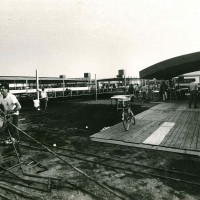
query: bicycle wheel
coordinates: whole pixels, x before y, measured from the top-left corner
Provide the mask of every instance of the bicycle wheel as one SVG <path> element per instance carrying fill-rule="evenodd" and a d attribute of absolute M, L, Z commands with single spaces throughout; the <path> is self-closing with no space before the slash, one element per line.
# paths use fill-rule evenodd
<path fill-rule="evenodd" d="M 124 113 L 123 125 L 125 130 L 128 131 L 130 126 L 131 119 L 129 118 L 129 114 L 128 113 Z"/>
<path fill-rule="evenodd" d="M 131 119 L 132 124 L 135 125 L 136 121 L 135 120 L 135 116 L 132 116 Z"/>
<path fill-rule="evenodd" d="M 135 115 L 134 117 L 133 113 L 124 113 L 123 125 L 126 131 L 128 131 L 130 127 L 131 122 L 134 126 L 135 122 Z"/>
<path fill-rule="evenodd" d="M 135 117 L 132 111 L 131 110 L 129 114 L 130 118 L 130 122 L 131 121 L 134 126 L 136 122 L 135 120 Z"/>

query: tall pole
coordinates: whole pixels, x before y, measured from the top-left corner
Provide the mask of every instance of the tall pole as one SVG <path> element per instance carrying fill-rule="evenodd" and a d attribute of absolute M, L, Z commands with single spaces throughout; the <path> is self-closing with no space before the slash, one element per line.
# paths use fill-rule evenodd
<path fill-rule="evenodd" d="M 124 92 L 126 96 L 126 78 L 124 74 Z"/>
<path fill-rule="evenodd" d="M 39 84 L 38 75 L 38 71 L 36 69 L 36 88 L 37 100 L 39 100 Z"/>
<path fill-rule="evenodd" d="M 65 86 L 64 77 L 63 75 L 63 98 L 64 96 Z"/>
<path fill-rule="evenodd" d="M 96 91 L 95 96 L 97 102 L 97 84 L 96 73 L 95 75 L 95 89 Z"/>
<path fill-rule="evenodd" d="M 28 94 L 28 80 L 26 78 L 26 94 Z"/>

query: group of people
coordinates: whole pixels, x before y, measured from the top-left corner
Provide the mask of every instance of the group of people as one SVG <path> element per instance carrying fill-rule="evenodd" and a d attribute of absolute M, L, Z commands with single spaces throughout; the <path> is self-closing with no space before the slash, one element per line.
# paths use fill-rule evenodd
<path fill-rule="evenodd" d="M 147 98 L 147 94 L 150 94 L 150 99 L 151 97 L 152 89 L 151 85 L 148 89 L 147 85 L 144 84 L 140 86 L 139 84 L 134 84 L 136 85 L 130 84 L 128 90 L 128 94 L 133 95 L 134 95 L 138 100 L 140 91 L 142 95 L 141 99 L 145 101 Z"/>
<path fill-rule="evenodd" d="M 18 128 L 19 114 L 20 109 L 21 111 L 21 105 L 15 95 L 10 93 L 9 88 L 9 84 L 3 82 L 0 86 L 0 117 L 4 124 L 6 123 L 5 130 L 6 133 L 8 137 L 2 144 L 12 144 L 14 145 L 9 145 L 9 148 L 7 148 L 7 151 L 15 150 L 19 157 L 21 156 L 20 143 L 19 145 L 20 140 Z M 41 91 L 41 104 L 43 109 L 46 110 L 47 106 L 48 97 L 47 93 L 43 87 Z M 0 155 L 1 157 L 1 152 Z"/>
<path fill-rule="evenodd" d="M 131 83 L 128 89 L 128 93 L 130 94 L 134 94 L 136 97 L 137 99 L 139 96 L 139 90 L 140 92 L 139 84 L 134 85 L 132 84 Z"/>
<path fill-rule="evenodd" d="M 134 84 L 136 85 L 130 84 L 129 88 L 128 89 L 128 94 L 133 94 L 137 99 L 139 96 L 139 92 L 141 92 L 142 98 L 143 100 L 147 100 L 146 99 L 148 93 L 150 97 L 152 92 L 155 88 L 150 84 L 148 88 L 144 83 L 142 86 L 139 86 L 139 84 Z M 190 109 L 193 102 L 194 104 L 194 108 L 198 108 L 197 104 L 198 90 L 198 84 L 194 81 L 197 81 L 194 79 L 189 85 L 189 90 L 190 94 L 189 101 L 189 107 Z M 164 101 L 167 101 L 169 98 L 169 85 L 166 81 L 162 81 L 158 88 L 155 89 L 158 89 L 160 94 L 160 98 Z M 186 96 L 185 98 L 182 99 L 186 99 Z"/>

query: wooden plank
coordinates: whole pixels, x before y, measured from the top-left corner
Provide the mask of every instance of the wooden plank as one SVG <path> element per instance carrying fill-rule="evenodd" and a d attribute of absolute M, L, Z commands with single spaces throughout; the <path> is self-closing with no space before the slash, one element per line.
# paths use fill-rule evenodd
<path fill-rule="evenodd" d="M 160 110 L 160 111 L 172 109 L 175 107 L 174 104 L 175 103 L 162 103 L 158 104 L 158 105 L 151 108 L 151 110 Z"/>
<path fill-rule="evenodd" d="M 189 112 L 183 112 L 182 115 L 181 115 L 179 120 L 177 120 L 177 126 L 175 128 L 172 138 L 166 142 L 165 146 L 173 147 L 177 147 L 176 144 L 177 146 L 177 142 L 181 139 L 179 139 L 181 136 L 183 129 L 184 131 L 184 126 L 185 126 L 187 121 L 189 118 L 191 113 Z"/>
<path fill-rule="evenodd" d="M 196 126 L 197 126 L 199 122 L 197 121 L 198 113 L 194 113 L 194 117 L 190 124 L 189 128 L 187 132 L 187 136 L 183 145 L 183 148 L 186 149 L 190 149 L 192 142 L 194 136 L 195 138 L 195 132 Z"/>
<path fill-rule="evenodd" d="M 118 137 L 116 136 L 117 141 L 118 140 L 122 140 L 131 136 L 132 135 L 136 134 L 136 133 L 149 123 L 152 121 L 147 122 L 146 120 L 136 120 L 136 121 L 135 125 L 132 125 L 131 123 L 129 130 L 124 132 L 126 133 L 123 135 L 118 135 Z"/>
<path fill-rule="evenodd" d="M 183 110 L 179 110 L 175 112 L 173 121 L 176 122 L 179 120 L 183 112 Z"/>
<path fill-rule="evenodd" d="M 175 123 L 164 122 L 161 126 L 148 137 L 143 143 L 146 144 L 158 145 L 162 142 L 165 137 L 169 132 L 175 124 Z"/>
<path fill-rule="evenodd" d="M 177 112 L 173 112 L 173 114 L 169 120 L 170 121 L 175 123 L 174 127 L 172 128 L 161 143 L 160 145 L 163 146 L 168 146 L 171 142 L 175 136 L 176 132 L 174 131 L 177 131 L 177 126 L 179 126 L 178 119 L 180 119 L 181 116 L 183 111 L 175 111 Z"/>
<path fill-rule="evenodd" d="M 165 117 L 164 121 L 169 122 L 173 122 L 172 119 L 174 116 L 174 111 L 170 111 L 172 110 L 168 111 L 168 115 Z"/>
<path fill-rule="evenodd" d="M 200 152 L 200 123 L 198 126 L 197 132 L 198 130 L 197 136 L 198 134 L 197 138 L 198 136 L 196 143 L 196 150 L 199 150 Z"/>
<path fill-rule="evenodd" d="M 157 120 L 164 121 L 166 117 L 167 118 L 169 114 L 169 112 L 165 111 L 161 110 L 163 111 L 159 110 L 151 110 L 151 112 L 147 113 L 149 114 L 142 118 L 144 120 L 149 120 L 153 121 Z"/>
<path fill-rule="evenodd" d="M 152 112 L 149 108 L 149 110 L 147 110 L 137 115 L 136 116 L 136 120 L 144 119 L 147 115 L 148 117 L 151 112 Z"/>
<path fill-rule="evenodd" d="M 196 124 L 196 125 L 193 136 L 190 147 L 190 149 L 192 149 L 196 150 L 199 135 L 199 131 L 200 125 L 198 118 Z M 198 113 L 198 116 L 200 116 L 200 113 Z"/>
<path fill-rule="evenodd" d="M 163 121 L 155 121 L 155 123 L 144 132 L 142 133 L 144 134 L 139 135 L 141 136 L 137 138 L 138 142 L 143 143 L 143 141 L 144 141 L 154 132 L 161 126 L 162 123 L 163 125 Z"/>
<path fill-rule="evenodd" d="M 185 137 L 187 133 L 188 128 L 194 115 L 194 113 L 192 112 L 190 112 L 189 116 L 185 123 L 180 135 L 175 145 L 177 148 L 181 148 L 183 141 L 184 143 Z"/>
<path fill-rule="evenodd" d="M 125 130 L 122 123 L 116 124 L 119 126 L 115 127 L 117 128 L 111 131 L 113 132 L 111 132 L 104 137 L 106 139 L 114 139 L 112 138 L 119 134 L 123 132 L 125 132 Z"/>
<path fill-rule="evenodd" d="M 106 137 L 103 138 L 107 139 L 116 140 L 121 140 L 121 138 L 125 137 L 125 138 L 129 136 L 129 135 L 133 135 L 147 124 L 146 123 L 144 120 L 140 120 L 139 122 L 136 122 L 136 125 L 132 125 L 131 123 L 130 128 L 127 132 L 124 128 L 122 123 L 118 124 L 120 125 L 120 129 L 119 127 L 115 132 L 113 131 L 112 130 L 112 134 L 110 134 Z"/>
<path fill-rule="evenodd" d="M 197 137 L 196 146 L 196 150 L 200 150 L 200 123 L 199 123 L 196 131 L 197 131 Z M 200 114 L 199 112 L 198 121 L 199 122 L 200 122 Z"/>
<path fill-rule="evenodd" d="M 180 112 L 178 111 L 171 111 L 171 116 L 170 114 L 168 120 L 165 120 L 171 122 L 175 122 L 175 118 L 177 117 L 177 114 L 178 116 Z"/>
<path fill-rule="evenodd" d="M 180 148 L 181 148 L 185 149 L 186 147 L 186 145 L 188 141 L 188 137 L 192 134 L 193 134 L 194 130 L 194 126 L 195 128 L 194 124 L 195 114 L 194 112 L 189 122 L 186 130 L 185 131 L 184 138 L 183 136 L 182 142 L 180 146 Z"/>
<path fill-rule="evenodd" d="M 173 143 L 175 144 L 179 136 L 178 133 L 179 132 L 182 127 L 183 129 L 183 125 L 186 121 L 188 117 L 188 116 L 182 114 L 182 112 L 179 112 L 179 115 L 177 120 L 175 120 L 175 124 L 176 123 L 174 127 L 173 126 L 173 130 L 172 128 L 169 133 L 166 137 L 162 142 L 160 145 L 165 146 L 170 146 L 172 145 L 173 147 Z"/>
<path fill-rule="evenodd" d="M 131 130 L 130 128 L 128 132 L 127 130 L 127 134 L 117 139 L 123 140 L 121 141 L 126 140 L 131 140 L 131 138 L 138 137 L 136 136 L 140 133 L 137 133 L 145 127 L 145 126 L 149 126 L 147 125 L 153 122 L 149 120 L 136 120 L 136 124 L 132 127 L 131 126 Z"/>
<path fill-rule="evenodd" d="M 118 127 L 121 125 L 117 124 L 113 126 L 112 126 L 109 128 L 105 130 L 99 132 L 91 136 L 92 137 L 101 138 L 105 138 L 105 139 L 111 135 L 112 135 L 114 131 L 115 134 L 118 130 Z"/>
<path fill-rule="evenodd" d="M 184 103 L 181 103 L 181 104 L 177 106 L 177 111 L 180 110 L 187 110 L 188 108 L 188 104 Z"/>
<path fill-rule="evenodd" d="M 126 142 L 122 141 L 106 140 L 101 139 L 97 138 L 93 138 L 92 141 L 94 141 L 113 144 L 120 145 L 122 145 L 134 147 L 145 149 L 147 149 L 163 151 L 178 153 L 180 153 L 186 155 L 193 155 L 200 156 L 200 151 L 195 151 L 179 149 L 175 148 L 163 147 L 153 145 L 149 145 L 134 143 Z"/>
<path fill-rule="evenodd" d="M 159 124 L 163 122 L 153 121 L 151 122 L 147 125 L 145 126 L 139 131 L 135 134 L 123 140 L 123 141 L 128 142 L 142 143 L 144 140 L 144 133 L 146 133 L 150 134 L 154 131 L 152 131 L 153 127 L 155 130 L 159 125 Z"/>

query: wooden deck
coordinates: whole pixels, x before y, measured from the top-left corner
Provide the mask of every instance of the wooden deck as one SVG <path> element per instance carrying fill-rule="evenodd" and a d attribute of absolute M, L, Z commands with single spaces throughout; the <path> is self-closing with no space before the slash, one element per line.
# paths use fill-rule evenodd
<path fill-rule="evenodd" d="M 107 129 L 97 133 L 91 136 L 91 140 L 100 142 L 117 144 L 121 145 L 132 146 L 142 148 L 153 149 L 173 152 L 189 154 L 196 155 L 200 156 L 200 109 L 188 108 L 188 103 L 175 102 L 177 103 L 162 103 L 148 110 L 136 115 L 136 124 L 130 127 L 129 131 L 125 131 L 122 123 L 117 124 Z"/>

